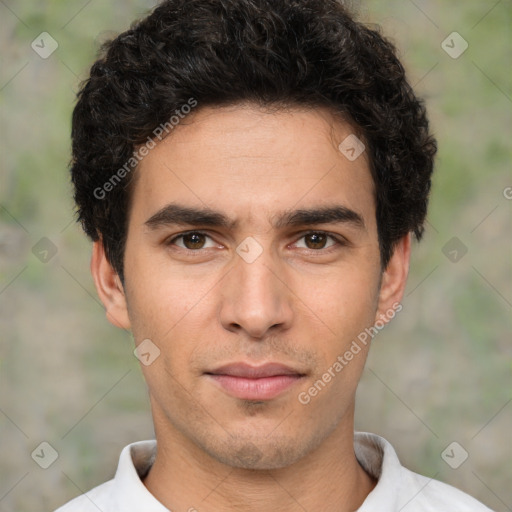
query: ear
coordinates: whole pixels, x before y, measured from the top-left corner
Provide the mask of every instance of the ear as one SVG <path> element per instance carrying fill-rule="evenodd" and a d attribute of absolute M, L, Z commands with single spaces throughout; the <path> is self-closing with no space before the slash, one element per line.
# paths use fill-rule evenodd
<path fill-rule="evenodd" d="M 411 232 L 397 242 L 389 262 L 385 270 L 382 275 L 378 306 L 376 314 L 375 321 L 380 320 L 386 323 L 394 317 L 396 312 L 402 309 L 400 302 L 402 299 L 405 288 L 408 275 L 411 249 Z M 391 310 L 395 313 L 390 315 Z"/>
<path fill-rule="evenodd" d="M 105 253 L 103 242 L 100 240 L 93 243 L 93 248 L 90 268 L 99 297 L 106 309 L 106 315 L 108 320 L 115 326 L 125 329 L 130 329 L 130 321 L 128 315 L 125 293 L 120 278 L 108 260 Z"/>

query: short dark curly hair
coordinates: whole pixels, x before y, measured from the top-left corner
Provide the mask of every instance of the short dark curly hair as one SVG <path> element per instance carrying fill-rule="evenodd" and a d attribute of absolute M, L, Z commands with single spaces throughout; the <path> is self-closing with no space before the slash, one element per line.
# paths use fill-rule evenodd
<path fill-rule="evenodd" d="M 379 31 L 355 20 L 346 7 L 336 0 L 167 0 L 158 5 L 151 14 L 114 39 L 104 44 L 87 80 L 82 84 L 72 119 L 72 158 L 71 169 L 79 220 L 93 241 L 101 239 L 108 259 L 122 280 L 132 178 L 126 165 L 140 146 L 152 138 L 158 126 L 168 124 L 170 117 L 193 99 L 199 107 L 231 105 L 248 101 L 269 107 L 327 107 L 331 112 L 344 116 L 362 137 L 367 148 L 372 176 L 375 184 L 376 213 L 382 268 L 386 268 L 396 242 L 411 231 L 420 239 L 423 232 L 437 144 L 431 133 L 423 101 L 417 98 L 408 82 L 394 46 Z M 116 172 L 122 183 L 108 186 Z"/>

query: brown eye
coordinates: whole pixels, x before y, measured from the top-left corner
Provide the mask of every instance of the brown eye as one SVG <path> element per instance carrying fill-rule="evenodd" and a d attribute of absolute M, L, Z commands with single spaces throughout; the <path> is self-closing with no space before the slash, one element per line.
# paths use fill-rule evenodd
<path fill-rule="evenodd" d="M 302 236 L 299 240 L 295 245 L 300 248 L 318 251 L 329 248 L 333 246 L 339 245 L 343 245 L 340 241 L 333 236 L 323 232 L 311 232 Z"/>
<path fill-rule="evenodd" d="M 306 246 L 310 249 L 324 249 L 327 241 L 327 235 L 320 233 L 311 233 L 304 237 L 306 241 Z"/>
<path fill-rule="evenodd" d="M 196 249 L 200 249 L 204 246 L 205 242 L 205 235 L 198 233 L 190 233 L 182 236 L 184 246 L 188 249 L 192 250 Z"/>
<path fill-rule="evenodd" d="M 175 237 L 167 242 L 167 245 L 171 246 L 175 246 L 185 250 L 198 251 L 202 249 L 206 249 L 210 248 L 215 247 L 215 243 L 211 239 L 211 237 L 203 233 L 199 232 L 188 232 Z"/>

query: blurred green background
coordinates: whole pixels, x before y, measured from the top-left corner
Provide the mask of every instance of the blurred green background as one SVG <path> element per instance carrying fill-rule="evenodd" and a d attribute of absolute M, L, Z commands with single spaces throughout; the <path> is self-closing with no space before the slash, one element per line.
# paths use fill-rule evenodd
<path fill-rule="evenodd" d="M 359 389 L 356 428 L 381 434 L 396 446 L 402 462 L 411 469 L 459 487 L 498 511 L 512 510 L 511 468 L 512 442 L 511 364 L 512 258 L 511 227 L 512 185 L 510 141 L 512 132 L 511 39 L 512 6 L 510 1 L 370 0 L 352 3 L 363 21 L 379 24 L 398 47 L 413 86 L 425 98 L 440 147 L 425 241 L 414 247 L 411 273 L 402 312 L 376 339 Z M 126 444 L 153 436 L 147 393 L 133 350 L 131 337 L 107 323 L 89 273 L 90 244 L 73 221 L 73 207 L 68 176 L 70 117 L 79 80 L 84 79 L 101 41 L 124 28 L 154 5 L 155 1 L 46 0 L 0 1 L 1 46 L 0 97 L 0 328 L 0 511 L 48 511 L 113 476 L 120 451 Z M 60 456 L 47 470 L 41 469 L 30 456 L 42 441 L 50 442 Z M 470 454 L 458 470 L 447 466 L 440 453 L 454 440 Z M 442 42 L 455 30 L 469 45 L 459 58 L 453 58 L 442 49 Z M 55 52 L 44 60 L 30 46 L 45 31 L 59 43 Z M 452 34 L 444 46 L 462 47 Z M 47 251 L 48 262 L 41 261 L 40 247 Z"/>

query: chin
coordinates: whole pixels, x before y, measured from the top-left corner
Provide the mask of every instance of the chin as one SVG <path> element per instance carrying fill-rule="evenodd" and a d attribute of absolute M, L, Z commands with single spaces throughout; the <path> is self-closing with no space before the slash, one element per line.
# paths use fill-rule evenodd
<path fill-rule="evenodd" d="M 287 467 L 298 461 L 309 451 L 309 447 L 302 444 L 303 440 L 293 439 L 275 439 L 270 442 L 265 438 L 261 440 L 233 439 L 229 439 L 227 445 L 223 446 L 212 447 L 204 447 L 210 456 L 229 467 L 251 470 L 272 470 Z"/>

